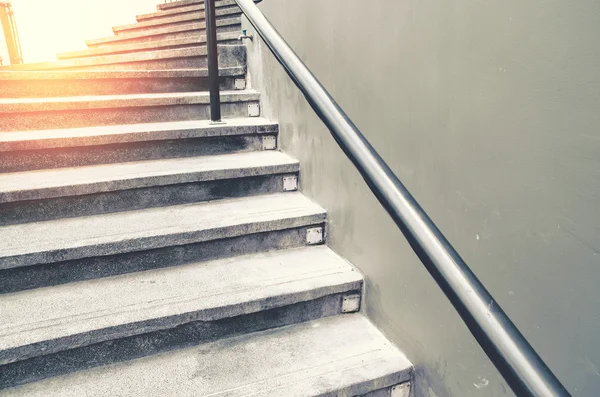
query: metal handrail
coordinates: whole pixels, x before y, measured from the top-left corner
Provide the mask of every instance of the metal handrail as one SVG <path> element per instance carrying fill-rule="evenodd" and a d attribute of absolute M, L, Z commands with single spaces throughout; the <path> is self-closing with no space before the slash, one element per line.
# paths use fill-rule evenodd
<path fill-rule="evenodd" d="M 219 80 L 218 55 L 217 34 L 216 21 L 215 0 L 205 0 L 205 20 L 206 32 L 207 54 L 207 59 L 209 75 L 210 116 L 211 123 L 221 123 L 220 97 Z"/>
<path fill-rule="evenodd" d="M 327 127 L 338 144 L 359 171 L 371 190 L 405 236 L 414 251 L 446 295 L 484 351 L 517 396 L 571 396 L 568 392 L 505 313 L 449 242 L 394 173 L 341 108 L 265 17 L 252 0 L 235 0 L 241 10 L 304 96 L 315 112 Z M 213 65 L 208 74 L 216 73 Z M 215 0 L 204 0 L 213 4 Z"/>

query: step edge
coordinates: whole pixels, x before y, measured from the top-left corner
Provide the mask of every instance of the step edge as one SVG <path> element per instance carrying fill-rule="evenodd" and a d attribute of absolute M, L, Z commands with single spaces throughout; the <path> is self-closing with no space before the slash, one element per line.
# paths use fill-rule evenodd
<path fill-rule="evenodd" d="M 95 241 L 84 241 L 74 245 L 62 244 L 58 246 L 26 251 L 22 246 L 17 246 L 0 254 L 0 270 L 12 269 L 37 265 L 45 265 L 53 263 L 100 256 L 115 255 L 130 252 L 151 250 L 173 246 L 225 239 L 252 234 L 283 230 L 322 224 L 326 219 L 326 212 L 323 208 L 312 202 L 298 192 L 278 193 L 278 197 L 300 197 L 304 204 L 293 210 L 298 212 L 292 215 L 286 213 L 283 208 L 274 213 L 264 213 L 251 220 L 243 219 L 234 219 L 225 223 L 202 228 L 198 227 L 175 231 L 162 229 L 151 230 L 150 232 L 134 231 L 129 236 L 122 236 L 117 240 L 106 239 L 108 235 L 103 235 L 90 239 Z M 203 206 L 218 205 L 224 201 L 235 202 L 234 206 L 243 205 L 245 200 L 259 200 L 267 196 L 276 196 L 272 195 L 221 200 L 213 202 L 198 203 L 123 212 L 87 216 L 76 218 L 53 220 L 43 222 L 5 226 L 0 229 L 17 229 L 34 225 L 54 223 L 56 227 L 61 227 L 60 223 L 66 221 L 76 221 L 81 222 L 85 218 L 93 218 L 97 219 L 117 216 L 122 217 L 132 213 L 151 213 L 161 211 L 172 211 L 174 207 L 182 207 L 194 205 Z"/>
<path fill-rule="evenodd" d="M 156 317 L 152 313 L 144 320 L 127 322 L 123 321 L 108 327 L 91 329 L 62 336 L 56 336 L 49 339 L 34 339 L 27 343 L 0 348 L 0 366 L 38 356 L 50 354 L 116 339 L 173 328 L 186 323 L 198 321 L 216 321 L 237 316 L 288 306 L 297 303 L 310 301 L 327 296 L 362 290 L 363 277 L 348 265 L 344 268 L 330 269 L 328 273 L 309 277 L 299 276 L 287 282 L 284 289 L 275 284 L 265 287 L 253 286 L 248 290 L 236 291 L 231 294 L 233 301 L 188 311 L 177 310 L 176 305 L 165 304 L 161 306 L 172 308 L 172 313 Z M 264 295 L 249 298 L 242 296 L 250 290 L 261 291 Z M 140 302 L 140 311 L 152 312 L 155 308 L 142 306 L 150 302 Z M 306 281 L 315 277 L 322 279 L 321 284 L 314 285 Z M 65 344 L 65 346 L 52 348 L 50 344 Z M 63 323 L 44 327 L 65 327 Z M 123 313 L 109 314 L 117 317 Z M 85 318 L 73 321 L 89 321 Z M 93 335 L 100 333 L 108 333 L 107 335 Z M 201 298 L 192 296 L 192 300 Z M 19 333 L 27 332 L 24 328 Z"/>
<path fill-rule="evenodd" d="M 39 150 L 72 147 L 98 146 L 119 143 L 130 143 L 167 140 L 217 137 L 221 136 L 278 134 L 279 128 L 278 123 L 262 118 L 224 119 L 225 123 L 218 125 L 212 125 L 207 121 L 198 121 L 200 125 L 192 127 L 189 122 L 175 122 L 89 127 L 65 129 L 5 132 L 0 134 L 0 152 Z M 256 120 L 256 123 L 227 125 L 227 122 L 238 121 Z M 74 133 L 78 131 L 88 132 L 88 134 L 78 135 L 73 134 L 61 135 L 62 131 L 70 131 Z M 154 129 L 150 126 L 164 125 L 164 129 Z M 126 132 L 117 132 L 107 133 L 107 130 L 117 131 L 124 128 Z M 171 125 L 182 128 L 166 128 Z"/>
<path fill-rule="evenodd" d="M 113 174 L 113 180 L 106 177 L 92 182 L 64 183 L 51 186 L 11 189 L 0 186 L 0 204 L 12 203 L 35 200 L 39 200 L 95 194 L 152 187 L 225 180 L 232 179 L 240 179 L 261 176 L 299 173 L 299 161 L 286 161 L 282 158 L 269 164 L 247 164 L 242 167 L 225 167 L 194 171 L 185 169 L 177 170 L 171 169 L 162 173 L 142 176 L 119 174 Z M 24 179 L 40 170 L 10 173 L 22 175 Z M 98 165 L 108 169 L 112 168 L 118 170 L 118 166 L 122 163 Z M 68 170 L 77 169 L 85 170 L 94 168 L 94 166 L 82 166 L 80 167 L 69 167 Z M 59 169 L 48 170 L 48 173 L 59 172 L 66 169 Z M 151 162 L 160 163 L 161 160 L 144 161 L 144 163 Z M 230 154 L 226 156 L 234 156 L 237 154 Z M 132 164 L 137 162 L 127 163 Z"/>

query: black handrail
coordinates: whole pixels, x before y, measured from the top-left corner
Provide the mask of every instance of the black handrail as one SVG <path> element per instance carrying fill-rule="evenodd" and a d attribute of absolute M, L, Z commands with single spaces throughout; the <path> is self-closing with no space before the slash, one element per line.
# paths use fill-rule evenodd
<path fill-rule="evenodd" d="M 305 97 L 315 112 L 328 128 L 336 141 L 361 174 L 372 191 L 400 229 L 419 258 L 444 292 L 487 355 L 517 396 L 571 396 L 566 389 L 547 366 L 421 207 L 350 119 L 265 17 L 252 0 L 236 0 L 239 7 Z M 204 0 L 211 3 L 215 0 Z"/>
<path fill-rule="evenodd" d="M 205 18 L 208 68 L 209 78 L 210 112 L 210 116 L 211 122 L 221 122 L 220 96 L 219 87 L 218 51 L 217 40 L 217 35 L 215 5 L 215 0 L 205 0 Z"/>

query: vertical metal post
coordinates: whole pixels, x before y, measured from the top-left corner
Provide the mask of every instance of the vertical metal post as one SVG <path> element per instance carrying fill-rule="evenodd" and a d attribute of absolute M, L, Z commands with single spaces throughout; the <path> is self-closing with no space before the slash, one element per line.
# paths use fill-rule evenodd
<path fill-rule="evenodd" d="M 205 14 L 206 36 L 207 47 L 208 69 L 209 79 L 210 101 L 211 122 L 221 122 L 221 117 L 219 83 L 218 54 L 216 29 L 215 10 L 215 0 L 205 0 Z"/>

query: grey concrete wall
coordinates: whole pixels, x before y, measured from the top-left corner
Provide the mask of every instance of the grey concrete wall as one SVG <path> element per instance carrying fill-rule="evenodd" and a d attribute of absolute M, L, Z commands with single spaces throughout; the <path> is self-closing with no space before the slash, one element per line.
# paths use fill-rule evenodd
<path fill-rule="evenodd" d="M 259 7 L 337 100 L 408 187 L 574 396 L 598 396 L 600 392 L 600 110 L 600 3 L 595 0 L 502 1 L 380 0 L 265 0 Z M 500 396 L 512 394 L 373 195 L 261 41 L 249 42 L 252 85 L 263 92 L 263 114 L 282 123 L 282 149 L 301 160 L 302 190 L 330 212 L 330 245 L 364 271 L 367 281 L 366 313 L 404 351 L 418 368 L 416 396 Z"/>

